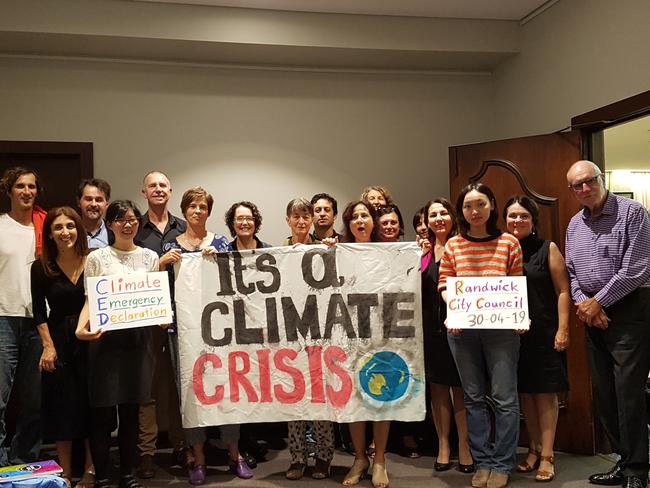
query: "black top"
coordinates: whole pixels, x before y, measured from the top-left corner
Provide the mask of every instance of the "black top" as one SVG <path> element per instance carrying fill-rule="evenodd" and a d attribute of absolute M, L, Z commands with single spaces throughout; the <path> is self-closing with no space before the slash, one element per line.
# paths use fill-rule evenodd
<path fill-rule="evenodd" d="M 444 323 L 447 311 L 446 305 L 437 289 L 440 262 L 435 262 L 431 259 L 427 269 L 422 272 L 423 340 L 424 346 L 425 371 L 427 382 L 452 386 L 460 386 L 461 384 L 457 369 L 447 341 L 447 330 Z"/>
<path fill-rule="evenodd" d="M 168 212 L 168 221 L 163 233 L 149 220 L 148 213 L 144 213 L 141 218 L 138 231 L 135 240 L 136 245 L 152 250 L 160 256 L 164 254 L 163 249 L 163 243 L 173 242 L 177 236 L 186 231 L 186 222 L 183 220 L 174 216 Z"/>
<path fill-rule="evenodd" d="M 42 402 L 42 426 L 44 438 L 52 440 L 63 440 L 80 439 L 88 436 L 89 417 L 86 344 L 76 338 L 75 333 L 79 314 L 85 302 L 83 273 L 74 285 L 56 264 L 54 267 L 58 274 L 54 276 L 46 275 L 41 261 L 37 260 L 31 266 L 31 284 L 34 318 L 37 325 L 46 323 L 57 354 L 54 371 L 50 372 L 43 371 L 41 384 Z M 49 317 L 47 313 L 46 301 L 50 308 Z"/>
<path fill-rule="evenodd" d="M 254 238 L 256 242 L 256 249 L 273 247 L 268 243 L 261 241 L 259 238 L 255 237 Z M 228 243 L 227 250 L 230 251 L 236 251 L 238 250 L 236 246 L 236 239 L 234 239 Z"/>
<path fill-rule="evenodd" d="M 340 241 L 343 237 L 342 235 L 338 233 L 335 229 L 332 229 L 333 233 L 330 237 L 333 238 L 339 238 Z M 315 232 L 315 231 L 310 234 L 312 238 L 313 239 L 319 241 L 320 241 Z"/>
<path fill-rule="evenodd" d="M 524 273 L 527 279 L 527 287 L 529 310 L 529 315 L 533 326 L 538 323 L 551 324 L 557 329 L 558 321 L 557 299 L 548 264 L 550 241 L 545 241 L 533 234 L 520 241 L 523 253 Z"/>
<path fill-rule="evenodd" d="M 558 329 L 558 318 L 557 297 L 548 265 L 550 241 L 541 239 L 534 234 L 520 240 L 524 261 L 524 274 L 527 279 L 528 304 L 531 323 L 530 330 L 521 336 L 520 358 L 518 368 L 518 388 L 521 393 L 543 393 L 567 391 L 569 387 L 565 352 L 557 352 L 554 348 L 555 335 Z"/>
<path fill-rule="evenodd" d="M 74 285 L 55 263 L 54 268 L 60 274 L 51 277 L 46 275 L 40 259 L 32 263 L 31 276 L 31 283 L 34 323 L 38 325 L 47 322 L 51 324 L 60 323 L 65 317 L 79 314 L 85 302 L 83 272 Z M 49 317 L 47 312 L 46 299 L 50 309 Z"/>

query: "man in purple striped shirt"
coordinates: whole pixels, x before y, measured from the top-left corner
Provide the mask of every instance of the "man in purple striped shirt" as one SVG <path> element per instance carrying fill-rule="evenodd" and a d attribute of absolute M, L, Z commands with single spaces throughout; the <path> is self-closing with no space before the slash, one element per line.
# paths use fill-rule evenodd
<path fill-rule="evenodd" d="M 577 200 L 584 208 L 572 218 L 567 229 L 566 242 L 566 260 L 570 278 L 571 294 L 577 307 L 577 315 L 587 326 L 589 354 L 595 403 L 599 418 L 614 450 L 622 456 L 620 460 L 610 472 L 594 474 L 588 479 L 591 483 L 603 485 L 621 485 L 626 488 L 646 488 L 649 465 L 648 460 L 648 434 L 644 391 L 650 367 L 650 221 L 647 211 L 637 202 L 611 194 L 605 187 L 603 174 L 595 164 L 589 161 L 578 161 L 572 165 L 567 174 L 567 181 Z"/>

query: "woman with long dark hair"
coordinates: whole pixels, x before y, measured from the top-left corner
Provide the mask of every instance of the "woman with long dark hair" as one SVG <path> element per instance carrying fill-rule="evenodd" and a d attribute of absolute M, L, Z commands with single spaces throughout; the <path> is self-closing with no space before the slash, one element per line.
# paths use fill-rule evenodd
<path fill-rule="evenodd" d="M 450 329 L 448 336 L 449 344 L 456 363 L 463 387 L 471 453 L 477 468 L 472 480 L 472 487 L 500 488 L 507 485 L 510 473 L 514 466 L 519 430 L 519 408 L 517 392 L 517 367 L 520 343 L 519 335 L 513 330 Z M 438 288 L 446 302 L 447 277 L 494 276 L 523 275 L 522 251 L 518 241 L 514 236 L 500 231 L 497 225 L 498 215 L 496 200 L 491 189 L 480 182 L 467 185 L 459 194 L 456 206 L 460 233 L 447 241 L 441 262 Z M 490 440 L 491 426 L 487 400 L 488 390 L 495 405 L 494 443 Z"/>
<path fill-rule="evenodd" d="M 72 472 L 72 441 L 76 439 L 87 439 L 89 431 L 89 409 L 87 387 L 85 344 L 79 341 L 75 335 L 78 318 L 85 302 L 83 273 L 87 250 L 87 238 L 81 219 L 74 209 L 65 206 L 51 209 L 46 215 L 43 226 L 43 244 L 41 258 L 34 262 L 31 269 L 31 286 L 34 320 L 44 348 L 38 365 L 42 373 L 42 415 L 43 437 L 55 441 L 59 463 L 63 470 L 62 476 L 69 486 Z M 85 472 L 77 486 L 84 488 L 94 483 L 94 473 L 88 443 L 86 442 Z"/>
<path fill-rule="evenodd" d="M 377 230 L 375 223 L 376 216 L 374 207 L 370 204 L 363 201 L 357 201 L 349 203 L 343 213 L 344 230 L 345 242 L 365 243 L 378 241 Z M 352 467 L 343 480 L 343 485 L 350 486 L 358 484 L 367 474 L 370 463 L 366 451 L 366 421 L 352 422 L 349 428 L 355 453 L 355 457 Z M 386 488 L 389 483 L 386 467 L 385 453 L 390 427 L 390 421 L 376 421 L 372 423 L 375 448 L 372 470 L 372 483 L 375 488 Z"/>
<path fill-rule="evenodd" d="M 422 274 L 423 331 L 425 371 L 430 388 L 432 415 L 438 439 L 437 459 L 434 464 L 435 471 L 445 471 L 451 468 L 451 454 L 450 437 L 452 416 L 455 420 L 458 433 L 458 447 L 459 463 L 457 469 L 464 473 L 472 473 L 474 468 L 468 442 L 467 423 L 460 378 L 447 339 L 447 331 L 445 326 L 446 306 L 441 300 L 437 289 L 440 263 L 448 240 L 458 234 L 456 214 L 450 202 L 444 198 L 437 198 L 427 203 L 423 210 L 429 235 L 428 240 L 428 247 L 432 251 L 423 255 L 421 268 Z"/>
<path fill-rule="evenodd" d="M 120 473 L 119 488 L 142 488 L 134 475 L 137 452 L 139 406 L 150 401 L 153 372 L 153 356 L 150 327 L 144 327 L 104 332 L 102 328 L 90 333 L 88 302 L 87 297 L 77 325 L 76 335 L 79 339 L 89 341 L 88 353 L 89 397 L 91 412 L 90 447 L 96 471 L 96 488 L 109 488 L 111 432 L 115 429 L 116 409 L 119 415 L 118 441 L 120 456 Z M 95 250 L 88 255 L 85 266 L 85 278 L 93 277 L 159 271 L 159 258 L 155 252 L 138 246 L 134 243 L 141 215 L 136 206 L 129 200 L 116 200 L 109 205 L 106 214 L 106 224 L 116 237 L 113 245 Z"/>

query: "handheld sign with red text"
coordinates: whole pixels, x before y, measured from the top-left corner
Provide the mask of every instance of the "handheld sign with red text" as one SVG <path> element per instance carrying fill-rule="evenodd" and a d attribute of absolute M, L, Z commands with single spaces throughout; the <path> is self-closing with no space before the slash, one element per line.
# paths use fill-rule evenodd
<path fill-rule="evenodd" d="M 150 273 L 141 273 L 91 277 L 87 279 L 87 289 L 90 317 L 90 330 L 94 331 L 102 327 L 105 331 L 172 323 L 173 317 L 169 289 L 169 284 L 167 272 L 152 272 Z"/>
<path fill-rule="evenodd" d="M 452 329 L 529 329 L 528 303 L 527 298 L 526 278 L 522 276 L 500 276 L 496 277 L 451 277 L 447 279 L 447 328 Z"/>
<path fill-rule="evenodd" d="M 175 290 L 180 358 L 183 427 L 309 419 L 348 422 L 364 420 L 423 420 L 425 413 L 425 384 L 423 364 L 421 304 L 420 250 L 414 243 L 340 244 L 328 249 L 324 246 L 297 246 L 218 254 L 214 259 L 191 253 L 185 254 L 176 268 Z"/>

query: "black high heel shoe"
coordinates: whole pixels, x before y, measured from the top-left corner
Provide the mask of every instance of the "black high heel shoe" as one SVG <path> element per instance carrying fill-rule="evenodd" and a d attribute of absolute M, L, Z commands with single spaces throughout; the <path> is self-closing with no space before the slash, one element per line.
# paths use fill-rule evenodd
<path fill-rule="evenodd" d="M 438 472 L 446 471 L 450 469 L 453 463 L 449 462 L 445 463 L 440 463 L 436 461 L 434 464 L 434 470 Z"/>
<path fill-rule="evenodd" d="M 463 473 L 467 474 L 474 473 L 475 471 L 475 466 L 472 462 L 472 464 L 463 464 L 459 463 L 456 469 L 460 472 Z"/>

